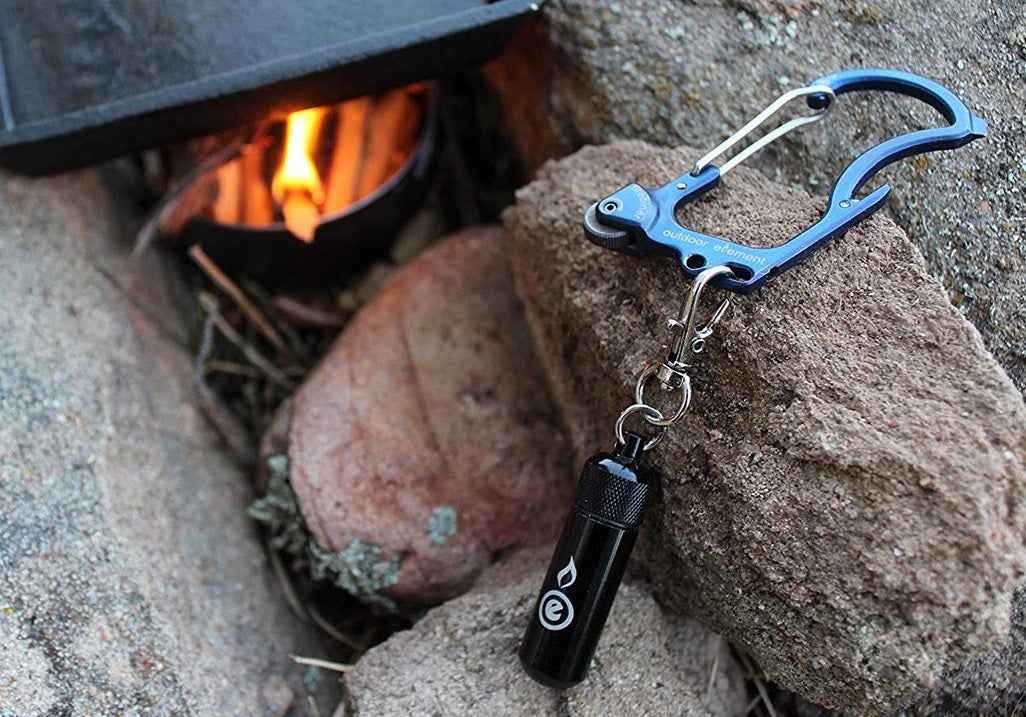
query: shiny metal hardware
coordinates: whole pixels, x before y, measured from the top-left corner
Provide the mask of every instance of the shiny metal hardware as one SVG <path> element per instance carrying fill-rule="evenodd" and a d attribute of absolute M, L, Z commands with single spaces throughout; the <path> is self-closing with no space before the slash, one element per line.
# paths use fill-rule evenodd
<path fill-rule="evenodd" d="M 666 322 L 672 334 L 667 355 L 662 361 L 651 363 L 645 367 L 639 376 L 635 386 L 634 403 L 626 408 L 617 419 L 615 429 L 617 441 L 623 444 L 625 422 L 631 415 L 638 414 L 649 424 L 657 428 L 659 432 L 645 443 L 644 450 L 649 450 L 660 442 L 667 428 L 682 420 L 690 407 L 692 396 L 691 382 L 688 373 L 690 355 L 702 352 L 708 338 L 729 307 L 729 300 L 723 300 L 705 323 L 699 325 L 698 314 L 702 293 L 709 283 L 720 276 L 733 274 L 728 266 L 715 266 L 702 271 L 693 281 L 676 317 Z M 645 401 L 645 388 L 654 377 L 665 393 L 680 391 L 680 397 L 675 412 L 669 414 Z"/>
<path fill-rule="evenodd" d="M 641 414 L 648 422 L 661 421 L 665 420 L 664 415 L 657 409 L 648 405 L 635 403 L 629 406 L 621 412 L 616 421 L 614 429 L 618 445 L 622 445 L 626 443 L 625 424 L 627 418 L 636 413 Z M 655 436 L 647 440 L 643 447 L 644 452 L 652 449 L 662 440 L 666 431 L 666 427 L 660 427 Z"/>
<path fill-rule="evenodd" d="M 667 324 L 673 335 L 668 355 L 660 365 L 658 375 L 664 389 L 671 390 L 677 387 L 677 375 L 689 366 L 685 361 L 685 351 L 690 348 L 691 353 L 700 353 L 704 349 L 706 340 L 711 334 L 716 324 L 721 320 L 729 306 L 729 299 L 724 299 L 706 323 L 700 327 L 696 327 L 699 303 L 703 291 L 712 280 L 721 276 L 732 276 L 733 272 L 729 266 L 722 265 L 709 268 L 699 273 L 693 281 L 676 319 L 670 319 Z"/>

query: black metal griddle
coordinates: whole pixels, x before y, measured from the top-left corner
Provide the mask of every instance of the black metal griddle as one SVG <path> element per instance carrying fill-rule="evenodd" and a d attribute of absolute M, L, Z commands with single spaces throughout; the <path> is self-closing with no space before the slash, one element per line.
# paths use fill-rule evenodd
<path fill-rule="evenodd" d="M 3 0 L 0 4 L 0 166 L 27 174 L 40 175 L 79 167 L 124 154 L 248 124 L 278 113 L 327 104 L 467 68 L 498 56 L 526 16 L 537 9 L 542 0 L 239 0 L 61 0 L 40 5 L 37 0 Z"/>

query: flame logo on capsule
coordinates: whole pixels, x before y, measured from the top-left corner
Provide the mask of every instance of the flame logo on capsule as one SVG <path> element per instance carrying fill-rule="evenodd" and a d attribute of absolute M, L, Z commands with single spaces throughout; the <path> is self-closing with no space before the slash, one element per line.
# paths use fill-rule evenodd
<path fill-rule="evenodd" d="M 575 583 L 577 576 L 577 570 L 572 556 L 570 556 L 568 563 L 564 568 L 557 573 L 557 584 L 560 589 L 564 589 Z"/>
<path fill-rule="evenodd" d="M 566 566 L 557 573 L 556 580 L 558 589 L 549 590 L 540 598 L 538 606 L 538 619 L 544 627 L 552 631 L 562 630 L 572 622 L 574 615 L 574 608 L 568 597 L 561 591 L 572 585 L 577 580 L 577 571 L 572 554 Z"/>

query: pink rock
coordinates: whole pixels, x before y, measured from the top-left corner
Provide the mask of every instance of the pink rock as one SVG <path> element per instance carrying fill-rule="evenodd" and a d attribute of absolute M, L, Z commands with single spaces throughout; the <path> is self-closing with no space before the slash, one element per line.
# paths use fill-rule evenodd
<path fill-rule="evenodd" d="M 356 540 L 379 547 L 383 558 L 402 556 L 398 581 L 387 592 L 405 605 L 434 603 L 465 592 L 498 550 L 551 541 L 570 503 L 573 483 L 571 457 L 562 423 L 537 359 L 508 264 L 505 234 L 500 228 L 478 228 L 453 236 L 427 251 L 400 272 L 359 312 L 323 361 L 296 394 L 289 450 L 292 484 L 311 532 L 320 548 L 337 553 Z"/>

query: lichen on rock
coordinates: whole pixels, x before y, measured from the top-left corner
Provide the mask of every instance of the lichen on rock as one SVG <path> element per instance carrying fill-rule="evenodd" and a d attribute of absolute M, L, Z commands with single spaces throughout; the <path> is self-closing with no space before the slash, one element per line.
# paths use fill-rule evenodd
<path fill-rule="evenodd" d="M 434 605 L 467 591 L 497 553 L 516 547 L 544 543 L 556 536 L 573 492 L 573 470 L 562 419 L 551 397 L 513 283 L 504 230 L 494 227 L 475 227 L 443 239 L 393 275 L 357 313 L 295 395 L 288 445 L 291 481 L 304 520 L 319 547 L 363 562 L 341 575 L 392 575 L 380 565 L 372 571 L 365 562 L 392 564 L 389 555 L 402 555 L 398 578 L 384 593 L 406 609 Z M 352 549 L 355 541 L 377 545 L 385 558 Z"/>
<path fill-rule="evenodd" d="M 456 512 L 452 507 L 446 506 L 440 506 L 433 509 L 428 521 L 428 535 L 430 540 L 437 545 L 445 545 L 449 537 L 455 535 L 457 531 L 457 516 Z"/>
<path fill-rule="evenodd" d="M 302 555 L 309 541 L 309 534 L 298 508 L 298 502 L 288 480 L 288 460 L 286 455 L 275 455 L 266 460 L 270 474 L 270 478 L 265 496 L 253 502 L 246 512 L 252 518 L 266 526 L 270 535 L 270 546 L 292 556 Z"/>
<path fill-rule="evenodd" d="M 310 545 L 311 564 L 310 571 L 315 580 L 327 580 L 366 603 L 391 610 L 396 608 L 394 601 L 379 592 L 397 583 L 402 560 L 399 554 L 383 560 L 383 552 L 378 546 L 353 539 L 348 546 L 335 553 L 323 550 L 311 540 Z"/>
<path fill-rule="evenodd" d="M 365 603 L 389 611 L 397 609 L 395 602 L 380 592 L 396 583 L 403 557 L 397 554 L 386 559 L 378 546 L 355 539 L 341 550 L 334 552 L 323 550 L 311 536 L 301 512 L 296 495 L 290 484 L 288 458 L 284 455 L 274 455 L 267 460 L 270 476 L 266 495 L 253 503 L 248 510 L 248 515 L 268 528 L 271 547 L 301 561 L 314 580 L 329 582 Z"/>

